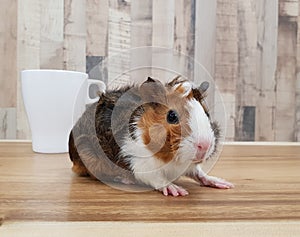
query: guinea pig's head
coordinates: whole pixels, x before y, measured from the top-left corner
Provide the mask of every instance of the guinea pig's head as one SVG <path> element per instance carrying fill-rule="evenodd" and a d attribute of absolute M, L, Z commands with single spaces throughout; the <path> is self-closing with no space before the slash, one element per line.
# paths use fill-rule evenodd
<path fill-rule="evenodd" d="M 209 85 L 208 82 L 204 82 L 197 88 L 193 88 L 193 84 L 178 77 L 164 85 L 160 81 L 150 78 L 141 85 L 139 89 L 143 104 L 139 110 L 138 115 L 135 120 L 135 124 L 138 137 L 156 158 L 166 163 L 175 160 L 179 162 L 190 162 L 199 163 L 209 158 L 215 152 L 219 134 L 219 129 L 217 125 L 210 120 L 209 112 L 204 102 L 205 95 Z"/>

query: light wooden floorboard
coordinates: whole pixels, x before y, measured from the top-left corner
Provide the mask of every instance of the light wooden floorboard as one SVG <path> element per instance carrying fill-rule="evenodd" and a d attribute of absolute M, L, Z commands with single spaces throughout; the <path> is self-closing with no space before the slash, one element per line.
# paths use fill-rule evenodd
<path fill-rule="evenodd" d="M 183 236 L 194 237 L 205 236 L 224 237 L 224 233 L 227 233 L 231 237 L 251 236 L 260 237 L 293 237 L 299 236 L 300 228 L 299 222 L 283 222 L 278 225 L 278 223 L 264 222 L 241 222 L 229 223 L 225 222 L 215 223 L 137 223 L 127 222 L 123 223 L 117 222 L 61 222 L 36 222 L 30 223 L 19 222 L 15 223 L 10 223 L 0 228 L 0 233 L 2 237 L 8 237 L 12 236 L 16 237 L 31 236 L 29 237 L 68 236 L 76 237 L 87 236 L 95 236 L 126 237 L 139 236 L 150 237 L 154 236 L 158 237 L 171 236 Z"/>
<path fill-rule="evenodd" d="M 31 144 L 27 142 L 18 143 L 0 142 L 0 236 L 39 236 L 42 232 L 44 236 L 56 236 L 60 233 L 69 234 L 73 236 L 83 236 L 79 233 L 105 233 L 109 236 L 114 236 L 118 233 L 125 233 L 121 236 L 130 236 L 134 233 L 138 236 L 162 236 L 166 233 L 181 237 L 185 232 L 187 236 L 221 236 L 226 232 L 232 236 L 285 236 L 298 236 L 300 223 L 300 146 L 290 145 L 267 146 L 259 145 L 225 145 L 220 159 L 212 171 L 213 175 L 227 179 L 235 184 L 235 188 L 231 190 L 222 190 L 200 187 L 194 182 L 184 179 L 180 180 L 179 184 L 187 188 L 190 194 L 185 197 L 165 197 L 156 191 L 140 192 L 130 192 L 114 189 L 97 181 L 82 177 L 78 177 L 71 172 L 71 164 L 67 153 L 54 155 L 33 153 L 31 149 Z"/>

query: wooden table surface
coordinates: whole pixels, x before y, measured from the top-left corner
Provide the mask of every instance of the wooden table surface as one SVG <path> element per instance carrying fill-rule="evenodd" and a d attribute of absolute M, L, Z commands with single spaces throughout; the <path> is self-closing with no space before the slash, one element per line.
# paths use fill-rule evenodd
<path fill-rule="evenodd" d="M 22 142 L 0 142 L 0 236 L 42 236 L 53 236 L 63 234 L 81 237 L 83 233 L 106 233 L 106 236 L 126 236 L 163 236 L 167 233 L 177 236 L 181 235 L 194 236 L 224 236 L 224 230 L 232 236 L 300 236 L 300 144 L 237 144 L 225 145 L 220 158 L 211 173 L 216 176 L 224 178 L 234 183 L 236 188 L 229 190 L 223 190 L 201 187 L 189 180 L 182 180 L 178 183 L 187 188 L 190 194 L 185 197 L 166 197 L 156 191 L 140 192 L 130 192 L 114 189 L 100 182 L 84 177 L 78 177 L 72 173 L 68 154 L 40 154 L 32 152 L 30 143 Z"/>

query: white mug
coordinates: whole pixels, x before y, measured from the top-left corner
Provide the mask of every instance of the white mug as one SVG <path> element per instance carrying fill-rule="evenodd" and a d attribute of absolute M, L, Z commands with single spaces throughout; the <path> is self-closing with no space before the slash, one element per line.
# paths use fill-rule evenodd
<path fill-rule="evenodd" d="M 58 70 L 41 70 L 25 70 L 21 72 L 21 80 L 23 99 L 28 118 L 32 136 L 32 147 L 33 151 L 41 153 L 61 153 L 68 152 L 68 142 L 69 134 L 73 126 L 85 110 L 86 104 L 97 102 L 99 98 L 90 99 L 89 94 L 89 88 L 91 84 L 96 84 L 102 93 L 105 89 L 105 84 L 98 80 L 89 79 L 86 73 L 72 71 Z"/>

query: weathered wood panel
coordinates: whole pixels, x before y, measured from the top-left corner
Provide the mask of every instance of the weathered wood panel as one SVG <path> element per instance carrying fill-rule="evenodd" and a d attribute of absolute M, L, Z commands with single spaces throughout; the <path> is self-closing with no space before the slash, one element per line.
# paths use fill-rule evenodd
<path fill-rule="evenodd" d="M 87 32 L 86 47 L 86 56 L 106 56 L 108 52 L 107 38 L 108 36 L 108 0 L 86 0 L 86 28 Z"/>
<path fill-rule="evenodd" d="M 221 110 L 223 112 L 217 113 L 218 110 L 219 112 L 221 107 L 219 103 L 219 105 L 215 105 L 215 83 L 214 79 L 215 75 L 216 44 L 217 17 L 217 0 L 202 0 L 198 1 L 195 1 L 195 34 L 194 65 L 194 82 L 198 85 L 204 81 L 209 81 L 210 85 L 208 97 L 206 100 L 209 107 L 212 117 L 220 121 L 224 121 L 223 115 L 224 110 Z"/>
<path fill-rule="evenodd" d="M 294 139 L 299 142 L 300 140 L 300 16 L 298 16 L 297 25 L 298 29 L 297 27 L 297 69 L 296 74 L 297 72 L 296 79 L 296 87 L 295 85 L 296 91 L 296 105 L 295 124 L 295 132 Z M 299 11 L 300 13 L 300 3 L 298 6 Z"/>
<path fill-rule="evenodd" d="M 0 7 L 0 53 L 1 57 L 0 62 L 0 139 L 16 139 L 17 130 L 16 125 L 17 125 L 16 121 L 17 115 L 16 116 L 17 96 L 17 59 L 17 17 L 18 13 L 17 2 L 16 0 L 4 0 L 0 2 L 7 7 Z"/>
<path fill-rule="evenodd" d="M 173 54 L 171 51 L 174 46 L 174 20 L 175 12 L 174 14 L 175 6 L 175 0 L 167 0 L 163 1 L 157 0 L 153 0 L 152 17 L 153 26 L 152 33 L 152 45 L 155 47 L 161 47 L 162 50 L 154 49 L 152 57 L 152 75 L 156 78 L 158 78 L 163 81 L 167 81 L 172 79 L 177 73 L 171 71 L 173 67 Z"/>
<path fill-rule="evenodd" d="M 152 42 L 152 0 L 146 0 L 142 1 L 138 0 L 131 0 L 131 26 L 130 28 L 131 32 L 131 36 L 130 67 L 130 74 L 131 80 L 137 82 L 141 82 L 145 80 L 149 76 L 151 76 L 151 69 L 150 67 L 152 63 L 152 48 L 151 50 Z"/>
<path fill-rule="evenodd" d="M 238 57 L 239 62 L 238 69 L 238 76 L 236 92 L 236 109 L 235 132 L 235 140 L 254 140 L 255 128 L 255 116 L 250 118 L 254 120 L 250 122 L 248 117 L 247 119 L 246 112 L 250 105 L 255 111 L 257 99 L 258 89 L 258 78 L 256 74 L 257 36 L 257 29 L 256 6 L 252 0 L 238 0 L 238 27 L 239 25 L 238 34 L 239 41 L 238 48 Z"/>
<path fill-rule="evenodd" d="M 258 36 L 257 43 L 257 76 L 259 79 L 259 91 L 256 109 L 256 140 L 265 141 L 273 141 L 275 138 L 275 105 L 275 96 L 276 98 L 275 89 L 276 83 L 275 76 L 277 60 L 277 46 L 278 24 L 278 0 L 268 1 L 270 0 L 264 0 L 262 1 L 256 1 L 257 5 Z"/>
<path fill-rule="evenodd" d="M 103 62 L 107 58 L 108 52 L 108 24 L 109 6 L 109 2 L 106 0 L 86 0 L 86 28 L 87 32 L 86 45 L 86 71 L 89 75 L 90 78 L 97 79 L 101 80 L 107 83 L 107 67 L 101 66 Z"/>
<path fill-rule="evenodd" d="M 108 69 L 108 86 L 113 87 L 127 83 L 130 81 L 130 77 L 128 71 L 130 67 L 130 51 L 129 51 L 131 44 L 131 28 L 130 26 L 131 22 L 131 18 L 130 14 L 131 4 L 130 0 L 119 1 L 117 0 L 109 0 L 109 8 L 108 43 L 108 52 L 109 52 L 107 65 Z"/>
<path fill-rule="evenodd" d="M 85 72 L 86 70 L 86 9 L 86 1 L 80 0 L 81 1 L 65 0 L 64 9 L 64 15 L 65 13 L 64 20 L 64 69 Z"/>
<path fill-rule="evenodd" d="M 220 98 L 215 98 L 215 111 L 219 111 L 216 114 L 216 119 L 220 121 L 226 121 L 225 129 L 227 127 L 226 138 L 229 140 L 235 140 L 235 127 L 236 105 L 236 98 L 235 93 L 238 74 L 238 42 L 237 38 L 238 30 L 237 5 L 237 1 L 221 0 L 217 0 L 217 9 L 216 47 L 215 54 L 216 52 L 215 71 L 215 79 L 216 85 L 220 92 L 223 99 L 223 104 L 221 102 Z M 225 106 L 225 119 L 224 116 L 224 110 L 223 105 Z M 214 96 L 218 96 L 217 92 Z"/>
<path fill-rule="evenodd" d="M 217 0 L 201 0 L 196 2 L 196 8 L 195 39 L 195 59 L 197 66 L 197 68 L 195 64 L 195 81 L 202 81 L 206 80 L 210 81 L 212 79 L 208 77 L 213 77 L 215 73 L 215 65 L 216 47 L 217 11 Z M 218 22 L 218 27 L 220 27 L 220 22 Z M 208 21 L 209 23 L 209 27 L 207 27 Z"/>
<path fill-rule="evenodd" d="M 17 72 L 17 64 L 16 60 L 17 54 L 17 0 L 2 0 L 1 5 L 7 7 L 0 7 L 0 54 L 2 59 L 0 65 L 0 86 L 1 90 L 0 95 L 0 107 L 15 107 L 17 102 L 16 100 Z"/>
<path fill-rule="evenodd" d="M 279 20 L 278 37 L 278 57 L 276 75 L 276 104 L 275 111 L 276 115 L 275 126 L 275 140 L 280 141 L 292 141 L 294 138 L 295 114 L 295 110 L 296 106 L 295 101 L 295 90 L 296 68 L 296 58 L 297 54 L 296 50 L 297 44 L 297 27 L 296 23 L 288 22 L 284 20 Z"/>
<path fill-rule="evenodd" d="M 64 1 L 58 0 L 53 0 L 49 1 L 40 1 L 41 7 L 41 13 L 40 44 L 40 68 L 45 69 L 63 69 L 64 64 L 63 61 L 64 31 Z"/>
<path fill-rule="evenodd" d="M 275 78 L 275 74 L 277 54 L 277 38 L 278 6 L 277 2 L 265 0 L 256 2 L 251 0 L 245 1 L 240 0 L 238 6 L 239 31 L 238 35 L 239 39 L 239 70 L 236 94 L 237 101 L 236 106 L 236 140 L 250 140 L 245 131 L 250 129 L 243 127 L 243 124 L 249 124 L 243 122 L 244 114 L 244 109 L 248 106 L 254 106 L 256 111 L 255 121 L 250 124 L 255 125 L 251 130 L 255 132 L 255 140 L 273 140 L 275 135 L 274 130 L 274 110 L 276 93 L 275 88 L 276 83 Z"/>
<path fill-rule="evenodd" d="M 280 16 L 295 17 L 295 21 L 297 17 L 298 17 L 299 13 L 299 7 L 298 9 L 299 0 L 280 0 L 279 3 L 279 14 Z"/>
<path fill-rule="evenodd" d="M 20 75 L 20 71 L 26 69 L 36 69 L 40 68 L 40 40 L 41 18 L 41 10 L 40 1 L 36 0 L 24 0 L 22 1 L 18 1 L 18 32 L 17 45 L 18 55 L 16 59 L 17 61 L 17 68 L 18 76 Z M 22 139 L 30 139 L 31 135 L 23 102 L 21 90 L 21 82 L 19 77 L 18 77 L 17 84 L 18 87 L 17 92 L 17 138 Z"/>
<path fill-rule="evenodd" d="M 2 0 L 0 14 L 0 52 L 2 56 L 0 60 L 0 110 L 2 114 L 15 109 L 7 118 L 16 114 L 16 123 L 13 117 L 0 125 L 0 129 L 16 127 L 16 138 L 31 138 L 22 99 L 19 74 L 22 69 L 49 68 L 87 71 L 91 77 L 100 79 L 111 84 L 114 78 L 121 76 L 118 84 L 126 83 L 130 80 L 143 81 L 148 75 L 167 81 L 177 74 L 181 74 L 195 80 L 196 84 L 207 79 L 204 70 L 196 66 L 193 59 L 203 65 L 212 76 L 219 90 L 215 89 L 212 81 L 208 101 L 214 118 L 221 121 L 228 131 L 227 140 L 261 140 L 265 141 L 282 140 L 300 140 L 300 91 L 299 0 L 169 0 L 165 1 L 155 0 L 124 0 L 83 0 L 77 1 L 67 0 L 42 1 L 32 0 L 12 1 Z M 154 69 L 127 70 L 137 67 L 153 65 Z M 138 47 L 155 46 L 154 50 L 150 48 L 144 49 Z M 283 122 L 289 120 L 288 126 Z M 226 111 L 225 118 L 223 103 Z M 180 57 L 181 54 L 188 57 Z"/>
<path fill-rule="evenodd" d="M 16 108 L 0 108 L 0 139 L 16 139 L 16 124 L 17 126 L 16 117 Z"/>
<path fill-rule="evenodd" d="M 194 80 L 194 71 L 195 45 L 196 35 L 195 31 L 196 25 L 195 27 L 196 11 L 196 0 L 177 0 L 175 4 L 175 16 L 174 22 L 175 26 L 174 33 L 174 47 L 175 51 L 179 54 L 178 61 L 178 65 L 177 69 L 179 73 L 185 76 L 190 80 Z"/>

